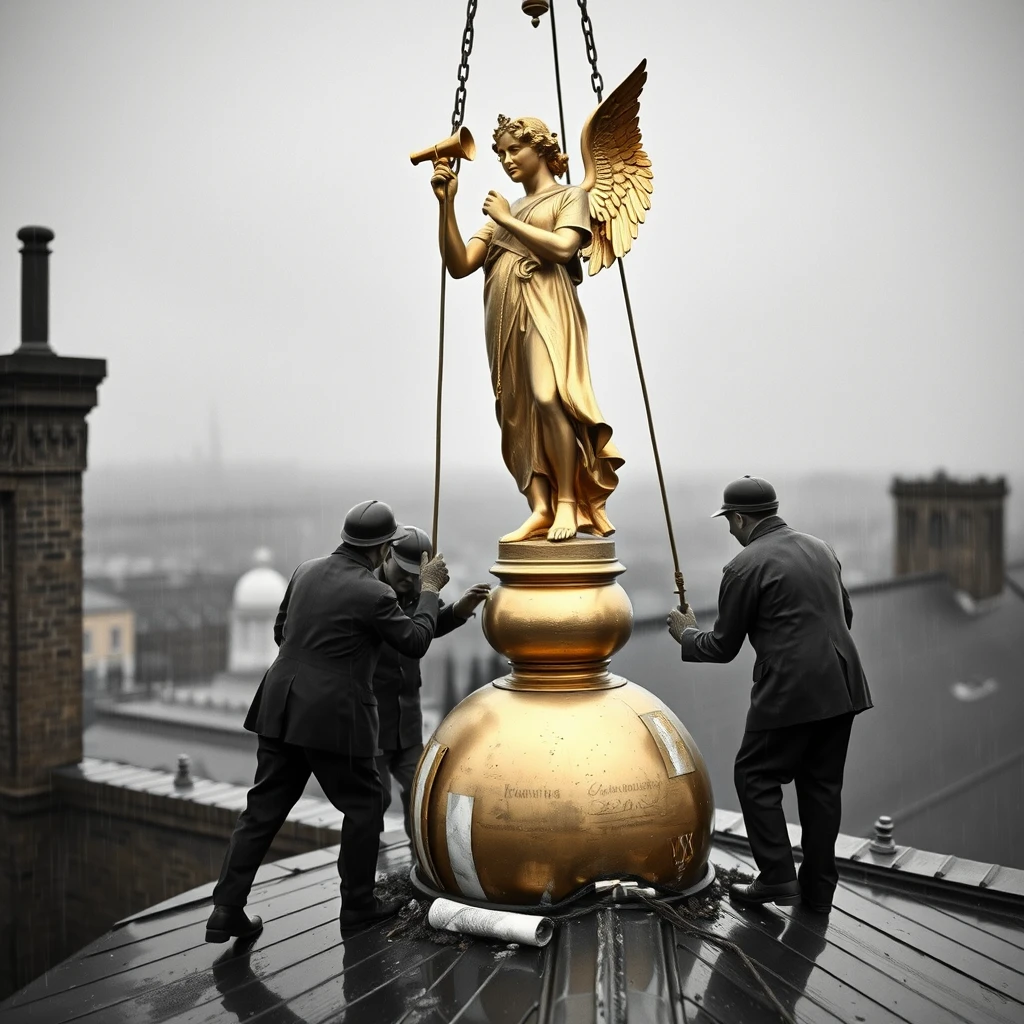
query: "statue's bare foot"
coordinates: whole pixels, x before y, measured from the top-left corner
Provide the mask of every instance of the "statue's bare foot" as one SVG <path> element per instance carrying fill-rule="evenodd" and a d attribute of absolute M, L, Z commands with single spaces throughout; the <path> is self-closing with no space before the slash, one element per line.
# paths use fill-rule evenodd
<path fill-rule="evenodd" d="M 547 532 L 547 540 L 556 542 L 574 538 L 577 531 L 576 502 L 566 499 L 559 499 L 554 520 Z"/>
<path fill-rule="evenodd" d="M 547 533 L 554 520 L 549 509 L 543 508 L 534 511 L 519 528 L 501 537 L 501 542 L 509 542 L 520 541 L 543 536 Z"/>

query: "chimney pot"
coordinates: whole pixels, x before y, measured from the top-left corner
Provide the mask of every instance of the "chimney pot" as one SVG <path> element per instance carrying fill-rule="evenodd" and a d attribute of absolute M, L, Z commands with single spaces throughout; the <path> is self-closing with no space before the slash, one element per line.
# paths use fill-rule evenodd
<path fill-rule="evenodd" d="M 48 245 L 55 237 L 51 229 L 40 226 L 25 226 L 17 232 L 18 239 L 24 243 L 21 251 L 22 259 L 21 345 L 18 352 L 48 355 L 54 354 L 48 342 L 48 261 L 50 253 Z"/>

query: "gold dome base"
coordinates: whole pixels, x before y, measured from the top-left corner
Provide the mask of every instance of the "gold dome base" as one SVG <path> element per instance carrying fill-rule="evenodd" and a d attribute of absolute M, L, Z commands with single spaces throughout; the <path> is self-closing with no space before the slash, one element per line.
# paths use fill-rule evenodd
<path fill-rule="evenodd" d="M 615 578 L 624 571 L 609 540 L 581 540 L 556 545 L 543 541 L 503 543 L 493 571 L 501 580 L 484 609 L 484 631 L 493 647 L 511 659 L 511 674 L 469 695 L 445 718 L 427 744 L 413 783 L 412 837 L 418 875 L 427 886 L 457 898 L 520 906 L 541 906 L 558 903 L 588 883 L 601 879 L 631 876 L 674 889 L 691 889 L 707 877 L 715 805 L 706 766 L 694 741 L 675 714 L 648 690 L 608 672 L 609 658 L 626 643 L 632 626 L 632 607 Z"/>

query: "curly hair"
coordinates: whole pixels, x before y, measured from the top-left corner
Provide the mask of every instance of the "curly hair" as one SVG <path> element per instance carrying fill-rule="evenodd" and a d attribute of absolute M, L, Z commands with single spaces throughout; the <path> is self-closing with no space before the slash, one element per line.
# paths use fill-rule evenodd
<path fill-rule="evenodd" d="M 515 140 L 534 149 L 545 161 L 552 174 L 557 177 L 566 173 L 569 161 L 568 155 L 562 152 L 557 133 L 552 132 L 544 122 L 537 118 L 525 117 L 512 120 L 499 113 L 496 129 L 493 133 L 493 150 L 497 152 L 497 142 L 502 135 L 507 133 Z"/>

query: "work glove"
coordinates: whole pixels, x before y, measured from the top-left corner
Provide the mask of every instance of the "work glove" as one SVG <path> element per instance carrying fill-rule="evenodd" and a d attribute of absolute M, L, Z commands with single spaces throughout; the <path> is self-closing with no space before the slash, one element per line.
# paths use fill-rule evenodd
<path fill-rule="evenodd" d="M 490 591 L 490 584 L 480 583 L 468 588 L 454 604 L 455 615 L 464 620 L 472 616 L 475 610 L 487 597 Z"/>
<path fill-rule="evenodd" d="M 682 633 L 687 628 L 697 628 L 697 621 L 691 605 L 687 609 L 685 613 L 676 608 L 674 608 L 670 611 L 666 621 L 670 634 L 677 643 L 681 642 Z"/>
<path fill-rule="evenodd" d="M 426 552 L 422 552 L 420 570 L 420 576 L 421 590 L 437 593 L 449 582 L 449 575 L 443 555 L 439 553 L 432 558 L 428 560 Z"/>

